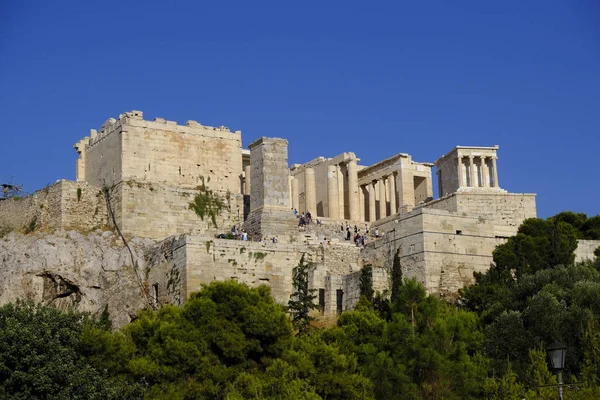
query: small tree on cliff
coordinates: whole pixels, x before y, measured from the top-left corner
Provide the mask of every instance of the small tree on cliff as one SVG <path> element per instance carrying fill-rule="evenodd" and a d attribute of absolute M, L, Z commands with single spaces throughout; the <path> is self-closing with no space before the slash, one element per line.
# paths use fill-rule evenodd
<path fill-rule="evenodd" d="M 291 295 L 288 304 L 288 312 L 292 317 L 292 323 L 295 329 L 301 334 L 308 331 L 310 323 L 313 319 L 309 314 L 313 310 L 319 306 L 314 301 L 316 297 L 314 289 L 309 289 L 309 273 L 312 267 L 305 262 L 303 253 L 298 265 L 293 270 L 293 283 L 294 291 Z"/>

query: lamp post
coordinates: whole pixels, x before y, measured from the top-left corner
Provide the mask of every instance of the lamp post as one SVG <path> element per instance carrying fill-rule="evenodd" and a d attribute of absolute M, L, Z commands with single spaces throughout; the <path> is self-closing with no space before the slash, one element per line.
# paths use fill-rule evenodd
<path fill-rule="evenodd" d="M 553 342 L 547 349 L 551 364 L 551 367 L 557 372 L 558 383 L 559 399 L 563 400 L 563 389 L 562 370 L 564 369 L 564 365 L 566 350 L 566 346 L 559 342 Z"/>

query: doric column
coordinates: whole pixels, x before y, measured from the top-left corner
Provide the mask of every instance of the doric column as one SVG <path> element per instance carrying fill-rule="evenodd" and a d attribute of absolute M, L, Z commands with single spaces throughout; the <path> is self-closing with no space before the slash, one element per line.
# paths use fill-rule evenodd
<path fill-rule="evenodd" d="M 315 173 L 313 168 L 306 168 L 305 171 L 305 203 L 306 211 L 311 213 L 311 214 L 315 219 L 317 215 L 316 210 L 316 194 Z"/>
<path fill-rule="evenodd" d="M 292 176 L 291 185 L 291 186 L 292 208 L 298 210 L 299 206 L 299 182 L 297 178 L 293 177 Z"/>
<path fill-rule="evenodd" d="M 328 211 L 328 217 L 332 219 L 339 219 L 339 195 L 338 191 L 337 170 L 337 165 L 331 165 L 327 167 L 327 189 Z"/>
<path fill-rule="evenodd" d="M 383 176 L 379 181 L 379 203 L 380 219 L 382 219 L 386 217 L 386 189 L 385 182 L 387 177 Z"/>
<path fill-rule="evenodd" d="M 245 177 L 244 182 L 244 194 L 249 196 L 251 193 L 251 166 L 249 165 L 244 168 Z"/>
<path fill-rule="evenodd" d="M 457 159 L 457 166 L 458 182 L 458 186 L 459 188 L 464 186 L 464 180 L 462 163 L 462 159 L 463 158 L 459 157 Z"/>
<path fill-rule="evenodd" d="M 360 220 L 359 199 L 358 172 L 357 162 L 354 158 L 354 160 L 350 160 L 347 164 L 348 182 L 349 206 L 349 214 L 350 220 L 355 221 Z"/>
<path fill-rule="evenodd" d="M 376 221 L 376 198 L 375 194 L 376 186 L 376 181 L 373 181 L 372 183 L 367 186 L 369 190 L 368 189 L 369 195 L 369 221 L 372 222 Z"/>
<path fill-rule="evenodd" d="M 499 187 L 498 179 L 497 162 L 497 156 L 493 156 L 492 158 L 492 162 L 494 187 Z"/>
<path fill-rule="evenodd" d="M 365 205 L 364 192 L 367 188 L 363 186 L 360 186 L 358 195 L 359 201 L 359 213 L 360 221 L 366 221 L 367 219 L 365 213 Z"/>
<path fill-rule="evenodd" d="M 468 186 L 474 187 L 478 186 L 477 181 L 475 174 L 474 156 L 469 156 L 469 169 L 470 181 L 470 185 Z"/>
<path fill-rule="evenodd" d="M 394 215 L 397 213 L 396 198 L 396 178 L 393 172 L 390 176 L 389 181 L 390 203 L 390 215 Z"/>

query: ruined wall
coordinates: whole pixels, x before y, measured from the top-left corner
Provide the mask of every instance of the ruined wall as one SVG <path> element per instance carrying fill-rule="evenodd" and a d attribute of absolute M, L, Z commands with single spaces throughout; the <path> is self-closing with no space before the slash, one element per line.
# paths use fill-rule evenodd
<path fill-rule="evenodd" d="M 231 132 L 225 127 L 218 128 L 206 127 L 188 120 L 187 126 L 179 126 L 174 122 L 157 119 L 153 121 L 144 121 L 140 119 L 127 118 L 124 125 L 123 144 L 123 180 L 134 180 L 138 182 L 164 182 L 171 186 L 193 188 L 201 184 L 203 179 L 206 183 L 210 182 L 211 188 L 216 191 L 240 194 L 242 170 L 241 132 Z"/>
<path fill-rule="evenodd" d="M 134 180 L 140 182 L 166 183 L 170 185 L 192 188 L 201 184 L 203 179 L 211 182 L 214 190 L 241 194 L 242 164 L 241 131 L 231 132 L 228 128 L 203 126 L 195 121 L 188 121 L 185 126 L 160 118 L 150 121 L 143 120 L 143 113 L 137 111 L 121 114 L 117 120 L 109 119 L 102 127 L 98 133 L 93 133 L 85 150 L 85 180 L 97 186 L 111 186 L 122 181 Z"/>
<path fill-rule="evenodd" d="M 122 139 L 122 123 L 113 119 L 109 119 L 102 127 L 99 133 L 94 136 L 89 140 L 89 144 L 85 149 L 85 160 L 84 177 L 78 176 L 78 180 L 87 182 L 101 188 L 105 186 L 109 187 L 121 181 L 122 177 L 123 154 Z"/>
<path fill-rule="evenodd" d="M 233 225 L 240 226 L 243 220 L 243 196 L 239 194 L 230 194 L 219 192 L 218 197 L 227 205 L 216 218 L 217 228 L 212 224 L 211 217 L 207 215 L 202 219 L 189 207 L 189 203 L 193 201 L 195 196 L 200 191 L 194 188 L 188 188 L 152 183 L 144 183 L 133 181 L 126 181 L 118 184 L 111 191 L 111 197 L 117 222 L 122 232 L 129 235 L 145 237 L 159 240 L 174 234 L 188 233 L 201 234 L 212 236 L 216 233 L 228 233 Z"/>
<path fill-rule="evenodd" d="M 474 217 L 488 221 L 494 221 L 494 236 L 508 237 L 516 234 L 518 228 L 524 219 L 536 217 L 535 194 L 499 193 L 484 193 L 470 192 L 468 193 L 455 193 L 449 196 L 430 202 L 423 206 L 429 209 L 433 209 L 444 210 Z"/>
<path fill-rule="evenodd" d="M 596 248 L 600 247 L 600 240 L 578 240 L 578 245 L 575 251 L 575 262 L 582 262 L 590 260 L 593 260 L 597 257 L 593 254 Z"/>
<path fill-rule="evenodd" d="M 97 185 L 109 187 L 116 222 L 123 232 L 132 235 L 160 239 L 173 234 L 184 233 L 212 234 L 229 231 L 234 224 L 240 226 L 244 216 L 242 188 L 242 164 L 241 131 L 232 132 L 226 127 L 215 128 L 201 125 L 194 121 L 188 121 L 184 127 L 157 117 L 154 121 L 144 121 L 142 112 L 135 111 L 122 114 L 117 120 L 111 119 L 104 124 L 98 133 L 93 132 L 88 139 L 88 145 L 83 151 L 81 142 L 76 145 L 81 160 L 85 160 L 85 179 Z M 215 227 L 206 215 L 203 220 L 188 208 L 201 186 L 213 191 L 216 197 L 225 202 L 226 206 L 217 218 Z"/>
<path fill-rule="evenodd" d="M 370 262 L 375 265 L 391 265 L 396 250 L 400 249 L 402 268 L 405 277 L 414 277 L 425 286 L 429 293 L 444 295 L 455 293 L 464 286 L 473 283 L 473 273 L 487 271 L 492 261 L 492 253 L 496 246 L 505 242 L 506 238 L 515 235 L 519 226 L 525 218 L 535 217 L 535 196 L 524 194 L 490 193 L 457 193 L 452 195 L 426 204 L 407 214 L 401 214 L 393 218 L 389 217 L 375 224 L 385 236 L 368 244 L 363 255 L 364 262 Z"/>
<path fill-rule="evenodd" d="M 207 284 L 213 281 L 234 280 L 255 287 L 262 284 L 270 286 L 275 300 L 280 303 L 287 303 L 292 290 L 292 270 L 298 263 L 303 251 L 294 245 L 265 243 L 222 239 L 213 239 L 192 235 L 183 235 L 176 238 L 166 239 L 173 242 L 171 246 L 171 254 L 163 257 L 169 261 L 158 267 L 151 275 L 150 286 L 158 283 L 159 297 L 166 300 L 175 297 L 174 292 L 184 300 L 188 298 L 192 292 L 200 290 L 202 284 Z M 175 277 L 180 283 L 180 289 L 174 291 L 173 286 L 167 283 Z"/>
<path fill-rule="evenodd" d="M 24 198 L 4 200 L 0 202 L 0 233 L 15 230 L 23 230 L 35 221 L 36 230 L 76 229 L 82 231 L 88 231 L 106 226 L 108 222 L 107 210 L 104 197 L 100 189 L 82 182 L 77 182 L 61 180 Z"/>

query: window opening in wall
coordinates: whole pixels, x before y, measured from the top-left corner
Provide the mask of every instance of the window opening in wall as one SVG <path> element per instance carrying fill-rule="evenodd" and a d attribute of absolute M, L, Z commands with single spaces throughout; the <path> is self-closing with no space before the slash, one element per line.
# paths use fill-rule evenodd
<path fill-rule="evenodd" d="M 159 304 L 158 298 L 159 294 L 158 287 L 158 283 L 156 283 L 152 285 L 153 291 L 153 305 L 156 309 L 158 306 L 158 302 Z"/>
<path fill-rule="evenodd" d="M 462 235 L 462 230 L 456 230 L 456 235 Z"/>
<path fill-rule="evenodd" d="M 337 289 L 336 292 L 336 303 L 337 313 L 338 315 L 342 313 L 343 307 L 343 290 L 341 289 Z"/>
<path fill-rule="evenodd" d="M 325 306 L 325 289 L 323 288 L 319 288 L 319 293 L 318 291 L 319 299 L 319 309 L 321 314 L 324 314 Z"/>

